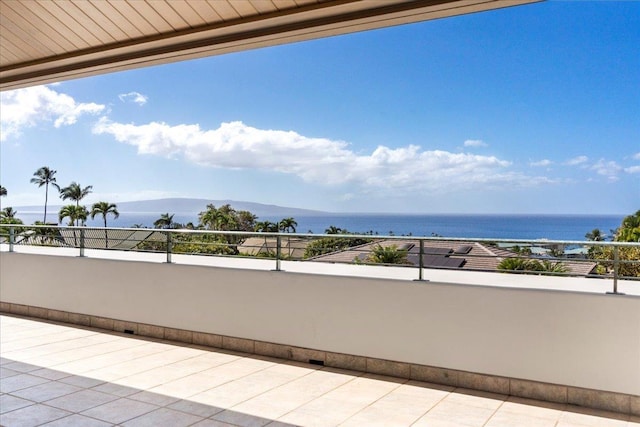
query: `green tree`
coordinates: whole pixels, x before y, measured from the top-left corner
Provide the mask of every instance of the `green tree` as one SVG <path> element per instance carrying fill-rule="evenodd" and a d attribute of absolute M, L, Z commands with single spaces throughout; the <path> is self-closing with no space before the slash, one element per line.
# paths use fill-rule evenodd
<path fill-rule="evenodd" d="M 92 192 L 92 185 L 82 188 L 80 184 L 73 181 L 69 186 L 65 187 L 60 190 L 60 195 L 63 201 L 64 200 L 70 199 L 76 202 L 76 206 L 79 207 L 79 202 L 85 197 Z"/>
<path fill-rule="evenodd" d="M 84 224 L 89 214 L 87 210 L 84 206 L 66 205 L 61 208 L 59 212 L 59 221 L 62 222 L 65 218 L 69 218 L 69 225 L 72 226 L 80 225 L 80 220 Z"/>
<path fill-rule="evenodd" d="M 7 196 L 7 189 L 3 186 L 0 185 L 0 196 Z"/>
<path fill-rule="evenodd" d="M 263 221 L 260 221 L 255 224 L 255 229 L 253 229 L 257 232 L 277 232 L 278 230 L 278 224 L 272 222 L 267 220 Z"/>
<path fill-rule="evenodd" d="M 101 201 L 93 204 L 90 214 L 92 220 L 97 215 L 102 215 L 104 221 L 105 233 L 105 248 L 108 248 L 108 234 L 106 229 L 107 225 L 107 216 L 110 214 L 114 216 L 114 219 L 118 219 L 119 215 L 116 204 Z"/>
<path fill-rule="evenodd" d="M 55 175 L 58 171 L 53 170 L 46 166 L 39 168 L 33 175 L 35 176 L 29 181 L 32 183 L 37 184 L 39 188 L 45 185 L 45 193 L 44 216 L 43 223 L 46 223 L 47 212 L 48 198 L 48 189 L 50 185 L 60 191 L 60 188 L 56 181 Z"/>
<path fill-rule="evenodd" d="M 621 225 L 618 229 L 616 233 L 615 240 L 621 242 L 640 242 L 640 210 L 635 212 L 635 213 L 624 218 Z"/>
<path fill-rule="evenodd" d="M 408 262 L 407 258 L 408 254 L 408 250 L 398 249 L 397 245 L 383 246 L 378 244 L 372 248 L 371 253 L 367 256 L 367 261 L 371 263 L 394 264 L 407 264 Z"/>
<path fill-rule="evenodd" d="M 541 261 L 524 258 L 505 258 L 498 264 L 497 268 L 498 270 L 511 271 L 536 272 L 559 273 L 564 273 L 569 271 L 568 267 L 561 262 L 555 262 L 547 260 Z"/>
<path fill-rule="evenodd" d="M 585 238 L 590 241 L 604 241 L 605 237 L 602 233 L 600 229 L 596 228 L 592 230 L 592 231 L 585 234 Z"/>
<path fill-rule="evenodd" d="M 90 213 L 91 219 L 94 219 L 96 215 L 102 215 L 104 223 L 104 227 L 107 228 L 107 217 L 109 214 L 113 215 L 114 219 L 116 219 L 119 217 L 119 213 L 117 209 L 117 205 L 115 204 L 101 201 L 93 204 L 92 208 Z"/>
<path fill-rule="evenodd" d="M 306 246 L 304 256 L 305 259 L 310 258 L 329 253 L 343 250 L 348 248 L 362 245 L 371 242 L 371 239 L 361 238 L 328 237 L 322 237 L 311 242 Z"/>
<path fill-rule="evenodd" d="M 155 221 L 154 222 L 154 226 L 155 228 L 164 229 L 168 229 L 173 228 L 174 224 L 173 220 L 174 214 L 164 213 L 166 214 L 161 214 L 161 216 Z"/>
<path fill-rule="evenodd" d="M 22 225 L 23 223 L 21 219 L 10 217 L 6 217 L 0 214 L 0 236 L 8 241 L 10 233 L 10 227 L 7 225 Z M 14 235 L 18 235 L 18 234 L 23 232 L 24 229 L 17 228 L 19 229 L 14 228 Z"/>
<path fill-rule="evenodd" d="M 347 230 L 331 225 L 326 229 L 325 230 L 325 234 L 347 234 Z"/>
<path fill-rule="evenodd" d="M 12 207 L 7 207 L 0 211 L 0 218 L 15 218 L 15 217 L 17 213 Z"/>
<path fill-rule="evenodd" d="M 278 225 L 279 231 L 286 232 L 290 232 L 294 233 L 296 232 L 296 228 L 298 224 L 293 217 L 289 217 L 281 220 Z"/>
<path fill-rule="evenodd" d="M 235 222 L 232 216 L 230 205 L 225 205 L 227 209 L 217 208 L 212 204 L 208 204 L 205 211 L 199 213 L 199 222 L 205 229 L 214 230 L 229 230 L 230 226 Z"/>
<path fill-rule="evenodd" d="M 245 231 L 254 231 L 257 218 L 258 217 L 249 211 L 242 210 L 237 212 L 237 217 L 238 230 Z"/>

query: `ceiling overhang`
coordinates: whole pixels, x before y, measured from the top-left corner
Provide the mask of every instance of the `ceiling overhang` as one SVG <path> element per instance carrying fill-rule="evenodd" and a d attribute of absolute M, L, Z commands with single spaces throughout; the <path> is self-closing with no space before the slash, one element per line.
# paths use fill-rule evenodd
<path fill-rule="evenodd" d="M 75 78 L 269 46 L 482 11 L 535 2 L 541 0 L 199 0 L 195 1 L 175 0 L 0 0 L 0 91 Z"/>

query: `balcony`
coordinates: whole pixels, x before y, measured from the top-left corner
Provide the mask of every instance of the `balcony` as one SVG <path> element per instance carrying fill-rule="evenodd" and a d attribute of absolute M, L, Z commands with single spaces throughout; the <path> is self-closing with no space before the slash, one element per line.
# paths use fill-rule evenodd
<path fill-rule="evenodd" d="M 2 399 L 0 419 L 3 426 L 25 425 L 138 426 L 143 425 L 200 426 L 255 425 L 290 426 L 296 425 L 395 426 L 498 426 L 502 425 L 577 426 L 631 426 L 640 419 L 629 415 L 589 409 L 563 403 L 553 403 L 416 381 L 300 363 L 195 345 L 181 345 L 171 342 L 96 329 L 13 316 L 0 316 L 2 346 Z"/>
<path fill-rule="evenodd" d="M 135 347 L 159 342 L 193 360 L 234 356 L 265 367 L 259 372 L 273 368 L 294 383 L 316 377 L 318 386 L 334 374 L 349 377 L 321 396 L 311 397 L 281 415 L 237 405 L 260 407 L 258 397 L 264 393 L 263 407 L 275 407 L 280 393 L 297 395 L 278 382 L 255 386 L 260 392 L 227 405 L 208 403 L 221 410 L 210 416 L 219 421 L 246 424 L 221 417 L 224 412 L 251 419 L 250 425 L 273 422 L 313 426 L 313 421 L 285 417 L 297 411 L 317 415 L 321 425 L 369 425 L 371 414 L 406 412 L 385 406 L 397 401 L 408 407 L 411 399 L 425 399 L 399 426 L 430 419 L 448 410 L 467 399 L 492 410 L 478 425 L 505 425 L 503 409 L 514 405 L 523 410 L 549 412 L 558 425 L 580 424 L 572 417 L 589 416 L 585 407 L 609 411 L 600 423 L 637 421 L 640 411 L 640 296 L 638 281 L 619 278 L 613 292 L 613 278 L 546 276 L 481 271 L 293 261 L 282 259 L 208 256 L 99 249 L 78 239 L 78 247 L 14 245 L 11 253 L 6 243 L 0 247 L 0 290 L 3 312 L 32 318 L 3 317 L 3 340 L 22 342 L 21 329 L 51 330 L 15 347 L 20 358 L 11 359 L 3 347 L 3 356 L 25 369 L 49 370 L 134 388 L 137 394 L 197 373 L 189 372 L 156 385 L 124 379 L 155 368 L 143 365 L 137 373 L 98 377 L 87 374 L 95 370 L 111 371 L 110 362 L 99 366 L 82 360 L 84 352 L 77 349 L 60 350 L 77 359 L 45 363 L 35 347 L 62 349 L 53 326 L 72 334 L 85 332 Z M 319 413 L 335 414 L 328 405 L 354 405 L 340 420 L 320 417 Z M 196 370 L 180 358 L 166 362 Z M 67 365 L 84 365 L 84 371 L 58 369 Z M 359 402 L 358 392 L 361 382 L 366 400 Z M 245 382 L 260 384 L 251 372 Z M 33 317 L 66 324 L 41 323 Z M 172 399 L 193 398 L 176 394 Z M 289 370 L 301 373 L 288 378 Z"/>

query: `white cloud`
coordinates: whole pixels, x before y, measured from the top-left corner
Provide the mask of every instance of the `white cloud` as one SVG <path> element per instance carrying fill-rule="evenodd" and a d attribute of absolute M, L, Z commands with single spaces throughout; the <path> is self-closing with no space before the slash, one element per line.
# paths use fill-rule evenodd
<path fill-rule="evenodd" d="M 241 122 L 222 123 L 218 129 L 204 130 L 198 125 L 169 125 L 160 121 L 141 125 L 116 123 L 103 118 L 94 126 L 93 133 L 112 135 L 117 141 L 135 146 L 140 154 L 152 154 L 167 157 L 180 157 L 194 163 L 211 167 L 237 169 L 255 169 L 296 175 L 306 181 L 327 185 L 351 184 L 359 186 L 363 191 L 389 189 L 404 191 L 420 189 L 448 191 L 454 189 L 506 184 L 513 185 L 533 185 L 551 181 L 543 177 L 528 177 L 508 170 L 511 163 L 492 156 L 484 156 L 435 150 L 425 151 L 414 145 L 396 148 L 379 146 L 369 154 L 360 154 L 352 151 L 346 142 L 303 136 L 293 131 L 263 130 L 247 126 Z"/>
<path fill-rule="evenodd" d="M 530 166 L 537 167 L 543 167 L 550 166 L 553 162 L 547 159 L 544 159 L 539 161 L 533 162 L 529 162 Z"/>
<path fill-rule="evenodd" d="M 463 145 L 465 146 L 463 147 L 488 147 L 488 144 L 481 140 L 466 140 Z"/>
<path fill-rule="evenodd" d="M 633 166 L 624 169 L 625 172 L 631 174 L 640 173 L 640 166 Z"/>
<path fill-rule="evenodd" d="M 10 137 L 18 137 L 24 128 L 32 127 L 44 122 L 52 122 L 56 128 L 66 125 L 73 125 L 82 114 L 97 114 L 104 110 L 105 106 L 93 103 L 78 103 L 71 96 L 56 91 L 46 86 L 36 86 L 27 88 L 4 92 L 0 93 L 0 141 L 4 141 Z"/>
<path fill-rule="evenodd" d="M 571 159 L 564 163 L 567 165 L 572 166 L 583 164 L 587 162 L 589 157 L 582 155 Z"/>
<path fill-rule="evenodd" d="M 123 102 L 133 102 L 141 106 L 146 104 L 148 100 L 148 97 L 138 92 L 134 91 L 127 93 L 118 95 L 119 99 Z"/>
<path fill-rule="evenodd" d="M 614 182 L 618 180 L 618 174 L 624 169 L 614 161 L 608 161 L 601 159 L 592 165 L 590 169 L 595 171 L 596 173 L 605 177 L 611 182 Z"/>
<path fill-rule="evenodd" d="M 637 153 L 632 156 L 632 158 L 636 160 L 640 160 L 640 152 Z"/>

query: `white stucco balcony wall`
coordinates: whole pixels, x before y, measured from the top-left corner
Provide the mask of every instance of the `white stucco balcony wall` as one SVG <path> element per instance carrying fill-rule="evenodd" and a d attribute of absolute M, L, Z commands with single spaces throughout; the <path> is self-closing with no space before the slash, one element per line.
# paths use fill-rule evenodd
<path fill-rule="evenodd" d="M 177 328 L 342 353 L 634 395 L 640 395 L 640 298 L 636 295 L 607 295 L 602 292 L 579 292 L 563 289 L 562 282 L 578 284 L 567 278 L 535 277 L 547 283 L 546 290 L 528 276 L 495 274 L 501 282 L 492 286 L 477 283 L 484 273 L 448 276 L 459 280 L 436 280 L 448 272 L 427 275 L 429 282 L 414 282 L 415 269 L 396 269 L 396 278 L 355 276 L 346 266 L 313 265 L 334 273 L 322 274 L 300 271 L 306 263 L 282 264 L 287 271 L 270 271 L 274 264 L 270 261 L 228 259 L 191 257 L 191 263 L 163 264 L 161 255 L 131 254 L 130 260 L 112 252 L 100 258 L 95 254 L 81 259 L 71 252 L 65 256 L 55 256 L 22 250 L 12 253 L 0 252 L 0 301 Z M 225 266 L 205 265 L 224 261 Z M 623 285 L 630 288 L 638 282 Z"/>

